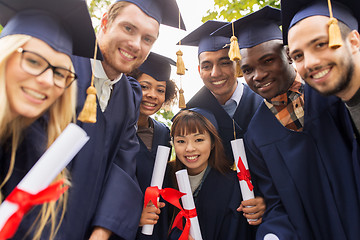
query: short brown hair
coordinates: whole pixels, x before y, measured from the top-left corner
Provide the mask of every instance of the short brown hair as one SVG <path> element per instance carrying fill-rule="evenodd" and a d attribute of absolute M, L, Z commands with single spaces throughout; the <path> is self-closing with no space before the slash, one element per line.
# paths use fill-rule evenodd
<path fill-rule="evenodd" d="M 111 5 L 107 13 L 107 16 L 108 20 L 106 25 L 107 27 L 110 26 L 115 19 L 122 11 L 125 7 L 131 4 L 130 2 L 122 1 L 118 2 L 117 2 Z"/>

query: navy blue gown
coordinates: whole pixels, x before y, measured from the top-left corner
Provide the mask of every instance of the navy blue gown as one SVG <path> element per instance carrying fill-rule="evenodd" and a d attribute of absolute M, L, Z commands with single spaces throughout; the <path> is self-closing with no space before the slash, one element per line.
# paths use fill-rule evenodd
<path fill-rule="evenodd" d="M 98 103 L 96 124 L 77 122 L 90 136 L 89 141 L 72 162 L 69 168 L 72 176 L 72 186 L 70 190 L 68 209 L 60 231 L 62 239 L 86 239 L 90 236 L 93 226 L 99 226 L 110 230 L 116 235 L 124 239 L 133 239 L 136 233 L 137 228 L 141 213 L 142 195 L 137 183 L 135 173 L 136 169 L 135 156 L 139 149 L 139 145 L 136 136 L 136 126 L 139 113 L 139 106 L 142 96 L 141 88 L 137 81 L 129 80 L 124 76 L 115 84 L 106 110 L 102 113 Z M 73 61 L 77 74 L 81 77 L 78 81 L 79 90 L 78 99 L 78 112 L 80 111 L 86 98 L 86 89 L 90 86 L 91 72 L 91 66 L 89 58 L 73 57 Z"/>
<path fill-rule="evenodd" d="M 209 173 L 203 181 L 203 183 L 195 201 L 195 205 L 199 222 L 202 238 L 208 240 L 217 240 L 221 239 L 232 240 L 248 240 L 255 239 L 256 227 L 249 225 L 246 219 L 241 212 L 237 212 L 236 210 L 240 205 L 242 198 L 238 179 L 237 178 L 236 172 L 232 171 L 224 175 L 211 168 Z M 173 230 L 169 239 L 177 239 L 180 235 L 179 231 Z"/>
<path fill-rule="evenodd" d="M 211 92 L 204 86 L 204 87 L 200 89 L 186 105 L 188 109 L 189 108 L 197 107 L 205 109 L 213 113 L 217 121 L 219 128 L 219 133 L 224 145 L 227 157 L 233 163 L 233 155 L 230 141 L 234 139 L 233 120 L 225 111 Z M 256 94 L 246 85 L 244 85 L 243 94 L 236 110 L 233 117 L 235 124 L 236 134 L 236 138 L 243 138 L 244 135 L 253 116 L 260 104 L 263 100 L 260 96 Z M 241 84 L 240 82 L 237 84 Z"/>
<path fill-rule="evenodd" d="M 139 184 L 141 189 L 144 194 L 146 189 L 146 188 L 150 186 L 152 174 L 153 169 L 158 145 L 166 146 L 171 148 L 170 141 L 170 131 L 168 127 L 164 124 L 153 119 L 151 119 L 154 125 L 154 133 L 153 137 L 152 148 L 150 152 L 139 136 L 138 138 L 140 145 L 140 150 L 136 156 L 136 173 Z M 166 239 L 167 235 L 168 227 L 167 217 L 162 217 L 167 215 L 167 208 L 161 209 L 160 218 L 158 222 L 154 227 L 153 233 L 151 236 L 145 235 L 141 233 L 141 226 L 138 230 L 137 234 L 136 239 L 156 239 L 160 240 L 162 239 Z"/>
<path fill-rule="evenodd" d="M 350 120 L 347 110 L 341 100 L 335 97 L 323 97 L 306 85 L 305 90 L 305 124 L 302 132 L 296 132 L 283 127 L 267 107 L 263 103 L 254 116 L 245 137 L 246 149 L 251 172 L 258 179 L 258 186 L 266 201 L 267 207 L 263 220 L 257 231 L 257 239 L 262 239 L 268 233 L 274 233 L 281 239 L 301 239 L 305 240 L 318 239 L 336 240 L 349 239 L 360 239 L 360 227 L 359 157 L 358 146 L 354 137 Z"/>

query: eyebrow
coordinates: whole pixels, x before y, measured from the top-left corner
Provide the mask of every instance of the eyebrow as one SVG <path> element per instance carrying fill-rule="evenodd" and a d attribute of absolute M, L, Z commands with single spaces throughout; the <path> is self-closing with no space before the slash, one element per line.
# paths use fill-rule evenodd
<path fill-rule="evenodd" d="M 310 46 L 311 45 L 318 41 L 322 38 L 326 38 L 326 36 L 321 36 L 317 37 L 311 40 L 307 43 L 306 42 L 306 47 Z M 298 50 L 300 49 L 296 49 L 294 50 L 289 53 L 290 57 L 294 54 L 302 51 Z"/>

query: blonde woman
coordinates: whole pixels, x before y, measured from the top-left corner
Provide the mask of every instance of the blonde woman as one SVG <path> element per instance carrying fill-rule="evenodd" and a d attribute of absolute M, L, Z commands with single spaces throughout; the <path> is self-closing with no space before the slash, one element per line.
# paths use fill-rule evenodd
<path fill-rule="evenodd" d="M 1 103 L 0 114 L 0 179 L 1 201 L 7 196 L 25 175 L 38 158 L 54 141 L 69 123 L 75 121 L 76 87 L 74 83 L 76 76 L 70 56 L 72 54 L 88 57 L 93 56 L 93 47 L 79 47 L 83 38 L 92 43 L 87 46 L 95 46 L 95 37 L 85 1 L 80 0 L 72 1 L 68 0 L 62 1 L 49 0 L 45 1 L 37 0 L 31 2 L 31 9 L 24 2 L 8 1 L 0 1 L 0 16 L 9 16 L 1 19 L 1 24 L 5 26 L 0 37 L 0 99 Z M 45 204 L 31 212 L 23 221 L 13 239 L 53 239 L 56 233 L 65 212 L 67 195 L 65 193 L 58 201 Z M 58 175 L 57 179 L 69 179 L 69 174 L 65 170 Z"/>

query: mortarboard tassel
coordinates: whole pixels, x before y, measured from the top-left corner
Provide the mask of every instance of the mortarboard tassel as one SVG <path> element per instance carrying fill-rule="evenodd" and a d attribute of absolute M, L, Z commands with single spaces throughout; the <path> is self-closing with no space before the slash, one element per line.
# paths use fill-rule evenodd
<path fill-rule="evenodd" d="M 97 109 L 96 94 L 96 89 L 93 82 L 94 80 L 94 68 L 95 64 L 94 63 L 92 70 L 91 84 L 86 91 L 87 95 L 83 108 L 78 117 L 78 120 L 83 122 L 86 123 L 96 123 L 96 113 Z M 97 50 L 97 39 L 96 37 L 95 45 L 94 60 L 96 60 Z"/>
<path fill-rule="evenodd" d="M 230 47 L 228 55 L 231 61 L 240 61 L 241 59 L 240 51 L 237 37 L 235 37 L 234 30 L 234 22 L 232 22 L 232 29 L 233 35 L 230 40 L 231 41 L 230 46 Z"/>
<path fill-rule="evenodd" d="M 240 61 L 238 61 L 240 60 L 236 61 L 236 73 L 235 71 L 236 77 L 243 77 L 243 73 L 241 69 Z"/>
<path fill-rule="evenodd" d="M 183 92 L 184 94 L 184 90 L 181 88 L 179 91 L 179 108 L 181 109 L 185 109 L 186 107 L 186 105 L 184 96 Z"/>
<path fill-rule="evenodd" d="M 238 61 L 242 59 L 241 58 L 239 46 L 238 42 L 237 37 L 233 36 L 232 35 L 231 40 L 229 54 L 228 53 L 230 60 L 234 61 Z"/>
<path fill-rule="evenodd" d="M 185 74 L 185 70 L 186 70 L 184 62 L 182 58 L 183 53 L 182 52 L 181 50 L 180 50 L 176 52 L 177 58 L 176 67 L 177 65 L 177 74 L 179 75 L 183 75 Z"/>
<path fill-rule="evenodd" d="M 343 43 L 340 30 L 337 19 L 333 17 L 332 7 L 331 2 L 332 1 L 328 0 L 328 5 L 330 17 L 328 24 L 329 26 L 329 47 L 335 49 L 341 47 Z"/>

